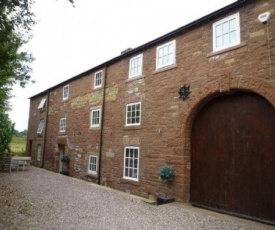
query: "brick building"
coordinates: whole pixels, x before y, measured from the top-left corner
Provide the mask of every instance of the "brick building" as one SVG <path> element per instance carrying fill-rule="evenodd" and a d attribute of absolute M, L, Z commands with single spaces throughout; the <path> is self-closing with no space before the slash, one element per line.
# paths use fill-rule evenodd
<path fill-rule="evenodd" d="M 274 0 L 239 0 L 232 4 L 141 46 L 123 53 L 119 56 L 40 93 L 30 98 L 30 107 L 27 151 L 32 157 L 32 164 L 58 173 L 63 169 L 59 157 L 65 153 L 71 158 L 66 167 L 71 176 L 108 186 L 112 188 L 145 197 L 164 195 L 166 188 L 158 177 L 159 169 L 166 164 L 172 166 L 176 174 L 169 193 L 178 201 L 189 202 L 197 206 L 239 215 L 274 224 L 275 220 L 275 143 L 275 33 Z M 258 16 L 266 12 L 269 19 L 265 25 L 258 20 Z M 188 90 L 184 86 L 190 86 L 190 94 L 185 94 Z M 180 88 L 183 93 L 179 99 Z"/>

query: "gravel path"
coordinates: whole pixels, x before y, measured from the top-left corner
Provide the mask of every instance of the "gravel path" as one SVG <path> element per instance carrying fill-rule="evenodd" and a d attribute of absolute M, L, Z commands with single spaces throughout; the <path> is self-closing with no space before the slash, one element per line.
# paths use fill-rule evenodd
<path fill-rule="evenodd" d="M 275 229 L 275 228 L 257 223 L 210 212 L 195 208 L 177 202 L 159 206 L 147 204 L 140 200 L 123 193 L 107 188 L 102 187 L 80 180 L 65 176 L 42 169 L 31 167 L 30 171 L 22 172 L 0 173 L 0 229 L 18 229 L 22 230 L 27 229 L 93 229 L 154 229 L 159 230 L 184 229 L 188 230 L 207 229 L 215 230 L 216 229 Z"/>

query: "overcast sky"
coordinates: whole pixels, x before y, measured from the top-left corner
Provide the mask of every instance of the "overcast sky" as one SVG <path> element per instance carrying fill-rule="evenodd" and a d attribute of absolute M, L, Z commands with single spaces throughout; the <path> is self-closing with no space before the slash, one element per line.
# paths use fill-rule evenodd
<path fill-rule="evenodd" d="M 32 77 L 37 83 L 27 85 L 25 89 L 22 89 L 18 86 L 14 86 L 13 91 L 14 97 L 10 100 L 12 108 L 10 115 L 11 120 L 16 123 L 15 128 L 20 131 L 26 130 L 28 125 L 29 105 L 29 99 L 28 98 L 74 76 L 115 57 L 120 55 L 120 52 L 130 47 L 134 48 L 139 46 L 174 30 L 197 19 L 236 1 L 234 0 L 194 0 L 190 1 L 176 0 L 81 0 L 75 0 L 75 9 L 65 0 L 37 0 L 32 10 L 35 12 L 38 23 L 33 30 L 33 39 L 23 49 L 30 51 L 36 59 L 31 65 L 33 70 Z"/>

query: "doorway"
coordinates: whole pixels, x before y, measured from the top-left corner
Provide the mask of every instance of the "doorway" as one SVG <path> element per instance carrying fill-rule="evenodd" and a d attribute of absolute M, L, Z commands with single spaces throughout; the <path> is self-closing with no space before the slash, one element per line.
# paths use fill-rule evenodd
<path fill-rule="evenodd" d="M 275 224 L 275 181 L 274 177 L 275 173 L 275 109 L 266 99 L 256 94 L 239 92 L 232 95 L 223 95 L 214 99 L 202 108 L 195 119 L 192 129 L 191 140 L 191 195 L 190 200 L 193 205 L 201 207 L 244 217 L 269 223 Z"/>
<path fill-rule="evenodd" d="M 65 145 L 63 144 L 58 144 L 59 156 L 59 173 L 62 172 L 62 166 L 61 157 L 64 155 L 65 151 Z"/>

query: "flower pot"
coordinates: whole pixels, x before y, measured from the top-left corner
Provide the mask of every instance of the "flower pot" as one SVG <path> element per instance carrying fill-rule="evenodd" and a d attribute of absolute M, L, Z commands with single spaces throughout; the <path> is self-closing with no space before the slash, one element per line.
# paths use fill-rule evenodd
<path fill-rule="evenodd" d="M 69 176 L 69 172 L 65 171 L 61 171 L 60 174 L 64 175 Z"/>
<path fill-rule="evenodd" d="M 176 200 L 174 198 L 164 197 L 159 197 L 161 198 L 157 198 L 157 205 L 165 204 L 174 202 Z"/>

